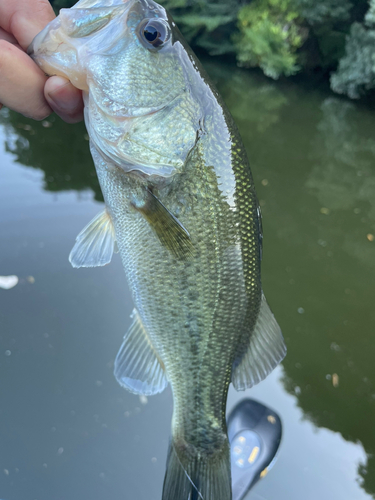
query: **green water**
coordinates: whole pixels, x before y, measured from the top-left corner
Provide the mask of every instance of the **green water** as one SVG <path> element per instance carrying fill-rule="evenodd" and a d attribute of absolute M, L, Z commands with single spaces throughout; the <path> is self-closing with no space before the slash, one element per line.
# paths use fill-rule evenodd
<path fill-rule="evenodd" d="M 375 178 L 375 111 L 312 87 L 278 84 L 232 67 L 217 66 L 208 61 L 206 65 L 235 118 L 248 151 L 263 213 L 264 242 L 263 277 L 264 291 L 283 330 L 289 352 L 282 365 L 268 379 L 247 393 L 230 392 L 228 407 L 247 395 L 274 407 L 284 422 L 284 435 L 279 458 L 273 470 L 252 491 L 248 498 L 272 500 L 363 500 L 375 497 L 375 350 L 374 325 L 375 239 Z M 18 275 L 20 284 L 10 290 L 0 290 L 0 498 L 6 500 L 160 499 L 168 441 L 172 404 L 170 391 L 143 401 L 119 387 L 112 374 L 114 359 L 130 320 L 132 303 L 118 256 L 107 268 L 73 270 L 66 259 L 79 231 L 101 209 L 102 199 L 89 152 L 84 125 L 66 125 L 53 116 L 40 124 L 5 110 L 1 111 L 0 154 L 0 275 Z"/>

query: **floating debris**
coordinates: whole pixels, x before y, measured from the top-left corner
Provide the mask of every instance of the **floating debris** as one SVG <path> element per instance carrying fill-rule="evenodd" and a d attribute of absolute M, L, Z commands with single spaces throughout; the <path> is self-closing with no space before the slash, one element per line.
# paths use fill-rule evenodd
<path fill-rule="evenodd" d="M 338 343 L 332 342 L 330 348 L 332 350 L 337 352 L 341 351 L 341 347 L 337 344 Z"/>
<path fill-rule="evenodd" d="M 33 276 L 29 276 L 26 278 L 27 280 L 30 284 L 34 284 L 35 282 L 35 278 Z"/>
<path fill-rule="evenodd" d="M 32 129 L 31 125 L 30 124 L 26 124 L 20 123 L 16 126 L 20 129 L 22 129 L 26 131 L 31 131 Z"/>
<path fill-rule="evenodd" d="M 338 387 L 339 383 L 339 377 L 335 372 L 332 376 L 332 383 L 335 388 Z"/>
<path fill-rule="evenodd" d="M 322 207 L 320 210 L 321 213 L 325 215 L 328 215 L 330 213 L 330 209 L 326 208 L 327 207 Z"/>
<path fill-rule="evenodd" d="M 6 350 L 4 354 L 6 354 L 4 355 L 8 357 L 11 356 L 11 351 L 10 350 Z"/>
<path fill-rule="evenodd" d="M 139 398 L 141 404 L 146 405 L 148 402 L 148 398 L 144 395 L 140 395 Z"/>
<path fill-rule="evenodd" d="M 11 275 L 9 276 L 0 276 L 0 288 L 2 288 L 6 290 L 10 289 L 14 287 L 18 284 L 19 280 L 19 278 L 15 275 Z"/>
<path fill-rule="evenodd" d="M 368 241 L 373 242 L 375 240 L 375 236 L 373 234 L 369 233 L 368 232 L 367 237 Z"/>
<path fill-rule="evenodd" d="M 58 455 L 62 455 L 63 451 L 64 453 L 64 448 L 62 447 L 60 447 L 57 452 Z"/>
<path fill-rule="evenodd" d="M 261 182 L 261 183 L 263 186 L 267 186 L 269 183 L 270 182 L 266 179 L 263 179 Z"/>
<path fill-rule="evenodd" d="M 305 310 L 303 309 L 305 308 L 299 307 L 297 310 L 299 314 L 304 314 Z"/>

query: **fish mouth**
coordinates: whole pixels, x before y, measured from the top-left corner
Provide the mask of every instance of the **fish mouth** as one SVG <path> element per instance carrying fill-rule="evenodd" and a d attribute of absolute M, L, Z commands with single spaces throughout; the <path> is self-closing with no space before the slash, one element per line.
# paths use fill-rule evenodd
<path fill-rule="evenodd" d="M 41 46 L 48 41 L 48 36 L 53 37 L 52 32 L 60 31 L 59 35 L 61 39 L 58 45 L 59 50 L 61 50 L 61 43 L 71 45 L 68 37 L 63 36 L 64 30 L 62 29 L 64 24 L 66 25 L 66 19 L 70 17 L 77 16 L 81 12 L 83 17 L 85 15 L 89 16 L 92 11 L 106 10 L 111 11 L 116 11 L 116 16 L 121 16 L 126 13 L 127 14 L 133 5 L 139 4 L 139 8 L 144 12 L 146 18 L 147 14 L 159 17 L 166 17 L 161 13 L 165 10 L 160 8 L 160 6 L 152 0 L 81 0 L 69 9 L 61 9 L 59 15 L 44 28 L 32 41 L 27 50 L 27 54 L 34 59 L 37 63 L 42 54 L 46 57 L 46 50 Z"/>
<path fill-rule="evenodd" d="M 60 14 L 43 29 L 32 41 L 26 52 L 42 70 L 49 76 L 58 75 L 67 78 L 78 88 L 82 90 L 88 90 L 86 79 L 86 72 L 80 62 L 85 59 L 85 55 L 90 53 L 89 43 L 95 36 L 95 42 L 102 52 L 109 51 L 124 35 L 124 26 L 127 22 L 127 18 L 130 8 L 140 0 L 107 1 L 82 0 L 70 9 L 61 9 Z M 110 25 L 111 32 L 109 37 L 107 29 Z"/>
<path fill-rule="evenodd" d="M 49 31 L 53 26 L 57 24 L 56 21 L 59 18 L 56 18 L 44 27 L 45 28 L 36 35 L 27 49 L 27 53 L 31 58 L 35 59 L 40 50 L 40 47 L 43 42 Z"/>

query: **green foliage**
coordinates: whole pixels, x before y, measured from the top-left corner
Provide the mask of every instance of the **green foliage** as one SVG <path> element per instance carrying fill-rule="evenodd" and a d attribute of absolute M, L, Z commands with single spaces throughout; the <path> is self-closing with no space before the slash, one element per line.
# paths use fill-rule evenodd
<path fill-rule="evenodd" d="M 299 70 L 296 51 L 303 43 L 302 31 L 299 25 L 299 14 L 294 8 L 292 0 L 254 0 L 253 2 L 245 6 L 239 11 L 238 20 L 239 34 L 234 36 L 237 52 L 237 57 L 240 64 L 246 67 L 260 66 L 266 75 L 276 79 L 281 75 L 290 76 Z"/>
<path fill-rule="evenodd" d="M 332 70 L 331 87 L 334 92 L 345 94 L 352 98 L 357 98 L 375 88 L 375 0 L 159 0 L 170 12 L 192 48 L 201 47 L 212 55 L 217 55 L 230 53 L 235 54 L 240 65 L 246 67 L 260 67 L 266 75 L 275 79 L 282 75 L 287 76 L 292 75 L 301 70 L 322 70 L 328 75 Z M 55 10 L 72 7 L 76 0 L 50 0 Z"/>
<path fill-rule="evenodd" d="M 367 13 L 365 17 L 365 24 L 370 28 L 375 28 L 375 2 L 374 0 L 370 0 L 370 5 Z"/>
<path fill-rule="evenodd" d="M 338 60 L 345 54 L 345 40 L 350 28 L 354 0 L 294 0 L 297 8 L 309 29 L 309 42 L 306 47 L 308 52 L 305 56 L 305 66 L 312 69 L 321 68 L 327 71 L 336 69 Z M 357 4 L 363 0 L 357 0 Z"/>
<path fill-rule="evenodd" d="M 193 46 L 198 46 L 203 48 L 208 51 L 211 55 L 216 55 L 235 51 L 231 38 L 231 34 L 235 29 L 238 11 L 242 3 L 242 0 L 166 0 L 161 2 L 165 8 L 169 10 L 188 42 Z"/>
<path fill-rule="evenodd" d="M 311 25 L 322 24 L 331 24 L 348 20 L 350 16 L 350 11 L 353 6 L 351 0 L 295 0 L 296 5 L 304 19 Z"/>
<path fill-rule="evenodd" d="M 338 70 L 331 76 L 331 87 L 335 92 L 348 95 L 351 98 L 358 98 L 368 91 L 375 88 L 375 0 L 371 0 L 370 7 L 365 19 L 365 23 L 353 23 L 348 37 L 346 41 L 346 52 L 344 57 L 340 60 Z"/>

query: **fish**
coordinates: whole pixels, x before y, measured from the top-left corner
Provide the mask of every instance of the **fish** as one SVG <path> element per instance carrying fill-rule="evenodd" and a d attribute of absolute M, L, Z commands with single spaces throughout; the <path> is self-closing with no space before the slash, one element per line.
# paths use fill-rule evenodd
<path fill-rule="evenodd" d="M 69 257 L 74 268 L 107 265 L 115 252 L 119 252 L 135 304 L 131 323 L 116 358 L 114 372 L 119 384 L 135 394 L 148 396 L 161 392 L 170 384 L 174 402 L 171 436 L 162 496 L 162 500 L 228 500 L 232 499 L 230 457 L 225 415 L 228 389 L 231 382 L 236 390 L 244 390 L 263 380 L 285 356 L 286 349 L 281 330 L 265 299 L 261 283 L 262 236 L 261 213 L 245 148 L 233 119 L 214 85 L 166 10 L 152 0 L 80 0 L 73 8 L 63 10 L 32 42 L 28 53 L 46 74 L 64 76 L 83 92 L 85 121 L 90 141 L 90 148 L 106 206 L 80 233 Z"/>

